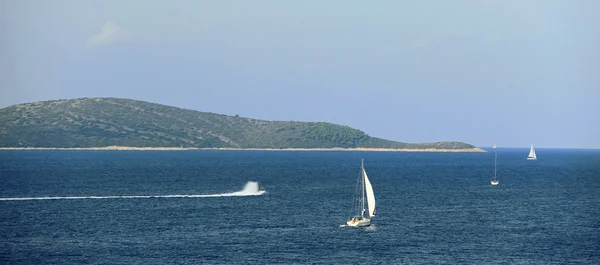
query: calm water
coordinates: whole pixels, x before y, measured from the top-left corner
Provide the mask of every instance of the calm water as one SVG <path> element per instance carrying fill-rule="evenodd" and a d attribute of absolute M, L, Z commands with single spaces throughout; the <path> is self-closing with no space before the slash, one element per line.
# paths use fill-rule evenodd
<path fill-rule="evenodd" d="M 527 149 L 500 149 L 498 160 L 500 185 L 492 186 L 488 183 L 493 174 L 493 153 L 276 152 L 242 151 L 0 151 L 0 197 L 87 196 L 197 194 L 216 194 L 240 190 L 248 181 L 258 181 L 268 193 L 261 196 L 235 197 L 51 200 L 0 201 L 0 264 L 194 264 L 299 263 L 434 264 L 600 264 L 600 151 L 537 149 L 538 161 L 526 161 Z M 369 229 L 340 228 L 350 214 L 361 158 L 365 158 L 365 166 L 375 190 L 378 215 Z"/>

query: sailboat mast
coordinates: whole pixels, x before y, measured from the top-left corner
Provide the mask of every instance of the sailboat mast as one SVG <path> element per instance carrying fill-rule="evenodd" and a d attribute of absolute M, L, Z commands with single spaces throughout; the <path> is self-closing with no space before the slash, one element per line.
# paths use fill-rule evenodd
<path fill-rule="evenodd" d="M 495 148 L 495 154 L 494 169 L 494 179 L 496 179 L 497 165 L 497 148 Z"/>
<path fill-rule="evenodd" d="M 365 182 L 364 165 L 364 159 L 361 159 L 361 168 L 362 190 L 362 202 L 361 217 L 363 217 L 364 219 L 365 205 Z"/>

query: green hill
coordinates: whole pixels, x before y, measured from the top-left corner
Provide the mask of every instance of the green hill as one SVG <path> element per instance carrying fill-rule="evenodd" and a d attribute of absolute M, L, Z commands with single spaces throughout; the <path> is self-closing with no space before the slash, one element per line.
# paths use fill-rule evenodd
<path fill-rule="evenodd" d="M 11 106 L 0 110 L 0 147 L 51 147 L 74 148 L 114 146 L 153 147 L 179 147 L 216 148 L 220 147 L 239 148 L 330 148 L 334 147 L 351 148 L 361 147 L 368 148 L 403 148 L 420 149 L 425 148 L 448 149 L 469 149 L 475 146 L 459 142 L 444 142 L 421 144 L 413 144 L 397 142 L 371 137 L 359 130 L 345 126 L 321 122 L 268 121 L 191 110 L 134 100 L 113 98 L 84 98 L 82 99 L 46 101 Z"/>

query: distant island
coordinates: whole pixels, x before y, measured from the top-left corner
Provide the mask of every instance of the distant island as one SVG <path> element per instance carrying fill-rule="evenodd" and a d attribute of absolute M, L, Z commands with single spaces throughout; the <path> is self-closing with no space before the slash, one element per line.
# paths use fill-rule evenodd
<path fill-rule="evenodd" d="M 104 150 L 191 150 L 204 149 L 227 150 L 334 150 L 379 151 L 466 152 L 486 152 L 470 144 L 459 142 L 407 143 L 386 140 L 370 136 L 360 130 L 341 125 L 321 122 L 269 121 L 190 110 L 136 100 L 115 98 L 83 98 L 79 99 L 46 101 L 14 105 L 0 110 L 0 149 L 26 149 L 30 150 L 47 149 Z"/>

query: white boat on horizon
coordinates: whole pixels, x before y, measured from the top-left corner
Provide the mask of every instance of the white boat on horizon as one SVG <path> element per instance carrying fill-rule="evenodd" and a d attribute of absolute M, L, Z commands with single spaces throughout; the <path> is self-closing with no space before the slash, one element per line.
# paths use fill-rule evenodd
<path fill-rule="evenodd" d="M 494 176 L 492 180 L 490 181 L 491 185 L 498 185 L 499 183 L 498 179 L 497 178 L 497 148 L 495 144 L 493 147 L 495 151 L 494 168 Z"/>
<path fill-rule="evenodd" d="M 360 187 L 362 195 L 357 201 L 358 203 L 353 210 L 357 210 L 355 209 L 358 208 L 359 213 L 354 216 L 351 216 L 346 223 L 347 226 L 352 227 L 363 227 L 371 225 L 371 219 L 375 216 L 376 212 L 375 207 L 375 199 L 373 189 L 370 181 L 364 168 L 364 160 L 361 160 L 361 174 Z M 367 213 L 365 216 L 365 212 Z M 369 206 L 366 208 L 364 207 Z"/>
<path fill-rule="evenodd" d="M 527 158 L 527 160 L 537 160 L 537 158 L 534 147 L 535 146 L 531 145 L 529 154 Z"/>

